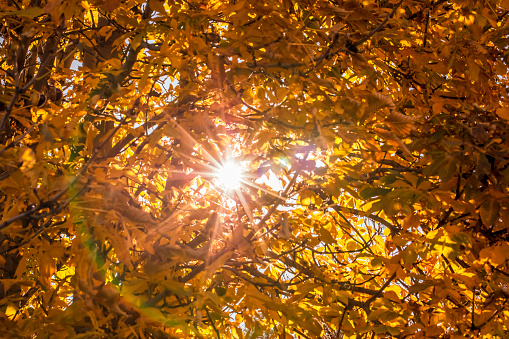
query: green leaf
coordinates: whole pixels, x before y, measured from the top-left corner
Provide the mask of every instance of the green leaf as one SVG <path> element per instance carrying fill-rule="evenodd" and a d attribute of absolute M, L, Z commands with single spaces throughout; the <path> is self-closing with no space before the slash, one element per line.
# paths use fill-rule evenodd
<path fill-rule="evenodd" d="M 360 194 L 361 198 L 365 199 L 369 199 L 374 197 L 383 196 L 390 192 L 392 190 L 388 189 L 373 187 L 368 187 L 364 189 L 360 192 Z"/>
<path fill-rule="evenodd" d="M 378 268 L 382 266 L 383 265 L 383 261 L 379 258 L 373 258 L 371 261 L 371 266 L 374 268 Z"/>
<path fill-rule="evenodd" d="M 42 8 L 36 7 L 31 7 L 29 8 L 12 12 L 4 13 L 5 16 L 10 15 L 22 17 L 26 17 L 32 19 L 41 15 L 46 14 Z"/>

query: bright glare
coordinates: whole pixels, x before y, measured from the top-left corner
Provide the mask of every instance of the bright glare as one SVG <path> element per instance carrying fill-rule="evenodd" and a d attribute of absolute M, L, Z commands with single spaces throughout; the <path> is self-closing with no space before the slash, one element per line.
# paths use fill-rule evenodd
<path fill-rule="evenodd" d="M 227 190 L 236 189 L 240 187 L 242 178 L 243 171 L 241 167 L 237 164 L 232 162 L 228 162 L 221 167 L 216 173 L 216 177 L 220 186 Z"/>

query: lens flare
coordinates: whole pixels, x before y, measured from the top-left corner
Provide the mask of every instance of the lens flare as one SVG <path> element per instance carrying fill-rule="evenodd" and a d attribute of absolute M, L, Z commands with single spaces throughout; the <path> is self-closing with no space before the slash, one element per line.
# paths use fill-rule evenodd
<path fill-rule="evenodd" d="M 231 190 L 240 188 L 243 176 L 243 170 L 240 165 L 233 162 L 226 162 L 221 168 L 216 171 L 215 176 L 217 178 L 218 184 L 222 187 L 227 190 Z"/>

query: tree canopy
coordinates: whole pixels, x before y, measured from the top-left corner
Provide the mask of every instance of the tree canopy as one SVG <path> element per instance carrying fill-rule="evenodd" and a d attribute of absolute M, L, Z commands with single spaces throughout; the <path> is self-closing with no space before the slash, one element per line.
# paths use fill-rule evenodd
<path fill-rule="evenodd" d="M 3 0 L 0 5 L 0 329 L 7 338 L 227 338 L 507 338 L 509 319 L 509 129 L 508 67 L 509 49 L 509 0 L 283 0 L 279 1 L 211 0 Z"/>

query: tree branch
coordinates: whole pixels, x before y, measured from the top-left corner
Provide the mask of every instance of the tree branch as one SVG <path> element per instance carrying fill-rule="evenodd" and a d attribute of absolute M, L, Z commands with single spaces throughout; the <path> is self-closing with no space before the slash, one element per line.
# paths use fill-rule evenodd
<path fill-rule="evenodd" d="M 391 13 L 389 13 L 383 21 L 375 28 L 367 34 L 353 44 L 353 46 L 357 47 L 359 46 L 368 40 L 375 34 L 381 30 L 382 30 L 384 26 L 385 26 L 389 19 L 391 19 L 397 10 L 401 5 L 403 1 L 404 0 L 400 0 L 400 2 L 395 5 Z"/>

